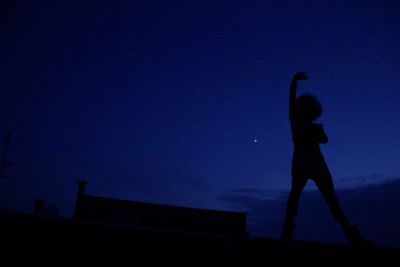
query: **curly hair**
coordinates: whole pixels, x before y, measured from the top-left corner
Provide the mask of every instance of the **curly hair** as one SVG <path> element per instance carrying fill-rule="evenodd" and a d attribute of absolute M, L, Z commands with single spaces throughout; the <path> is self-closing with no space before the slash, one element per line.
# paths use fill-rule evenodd
<path fill-rule="evenodd" d="M 313 121 L 320 117 L 322 113 L 323 110 L 321 105 L 317 98 L 313 95 L 309 94 L 304 94 L 298 97 L 297 97 L 295 105 L 296 107 L 296 112 L 299 116 L 299 117 L 308 121 Z"/>

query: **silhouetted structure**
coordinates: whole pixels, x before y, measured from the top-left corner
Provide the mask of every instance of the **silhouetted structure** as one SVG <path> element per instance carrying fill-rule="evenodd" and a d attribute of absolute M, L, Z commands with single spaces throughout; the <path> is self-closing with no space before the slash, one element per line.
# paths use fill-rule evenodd
<path fill-rule="evenodd" d="M 45 204 L 44 200 L 40 198 L 36 198 L 33 202 L 33 209 L 34 207 L 33 213 L 36 215 L 40 215 L 44 206 L 45 206 Z"/>
<path fill-rule="evenodd" d="M 319 102 L 314 96 L 305 94 L 297 97 L 297 84 L 299 80 L 305 80 L 308 78 L 303 71 L 295 74 L 291 82 L 289 96 L 289 116 L 294 146 L 292 165 L 292 185 L 287 203 L 286 214 L 281 236 L 282 239 L 291 239 L 294 231 L 299 199 L 308 180 L 309 179 L 313 180 L 319 189 L 327 203 L 336 221 L 342 228 L 349 242 L 349 243 L 366 244 L 373 244 L 364 239 L 357 226 L 350 225 L 343 211 L 340 206 L 334 190 L 332 177 L 320 149 L 319 144 L 328 142 L 328 138 L 323 128 L 322 124 L 318 124 L 314 122 L 322 114 L 322 108 Z"/>
<path fill-rule="evenodd" d="M 200 209 L 140 202 L 86 195 L 85 192 L 86 181 L 78 181 L 78 193 L 74 218 L 82 220 L 134 226 L 184 231 L 213 233 L 235 235 L 247 235 L 246 226 L 246 218 L 247 214 L 242 212 L 223 211 L 204 209 Z"/>

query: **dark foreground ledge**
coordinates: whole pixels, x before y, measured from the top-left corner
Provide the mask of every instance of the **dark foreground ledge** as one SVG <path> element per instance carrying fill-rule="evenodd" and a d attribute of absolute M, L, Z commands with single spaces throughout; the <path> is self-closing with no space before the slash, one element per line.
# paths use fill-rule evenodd
<path fill-rule="evenodd" d="M 287 266 L 294 264 L 301 266 L 399 266 L 400 249 L 383 247 L 362 247 L 325 243 L 296 241 L 288 242 L 272 239 L 257 238 L 188 232 L 168 231 L 89 222 L 66 219 L 54 219 L 20 214 L 0 213 L 1 228 L 2 260 L 9 266 L 52 266 L 65 265 L 80 266 L 84 265 L 93 266 L 97 265 L 122 266 Z"/>

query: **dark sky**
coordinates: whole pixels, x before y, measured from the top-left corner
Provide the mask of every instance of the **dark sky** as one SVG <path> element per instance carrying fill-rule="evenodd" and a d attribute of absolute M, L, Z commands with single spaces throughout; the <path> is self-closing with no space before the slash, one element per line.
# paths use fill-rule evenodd
<path fill-rule="evenodd" d="M 75 200 L 76 180 L 85 178 L 89 183 L 87 193 L 111 197 L 214 209 L 238 209 L 225 196 L 235 192 L 257 192 L 266 201 L 276 201 L 289 190 L 292 147 L 288 116 L 288 88 L 291 77 L 297 71 L 306 71 L 310 79 L 300 84 L 299 93 L 310 92 L 318 96 L 325 109 L 320 119 L 331 141 L 322 148 L 338 189 L 351 192 L 380 185 L 385 189 L 387 184 L 400 178 L 400 111 L 400 4 L 396 1 L 294 1 L 81 1 L 3 1 L 0 5 L 0 133 L 2 137 L 11 130 L 12 138 L 9 150 L 9 159 L 17 164 L 3 172 L 14 177 L 0 179 L 0 208 L 29 213 L 33 198 L 43 197 L 48 204 L 59 206 L 62 216 L 71 216 Z M 390 223 L 393 212 L 382 216 L 381 228 Z M 253 218 L 262 211 L 241 205 Z M 399 202 L 394 199 L 390 209 L 400 211 Z M 350 204 L 345 206 L 348 214 L 355 212 Z M 279 229 L 281 222 L 277 219 L 273 228 Z M 311 182 L 307 188 L 311 193 L 315 188 Z M 313 201 L 299 203 L 312 206 Z"/>

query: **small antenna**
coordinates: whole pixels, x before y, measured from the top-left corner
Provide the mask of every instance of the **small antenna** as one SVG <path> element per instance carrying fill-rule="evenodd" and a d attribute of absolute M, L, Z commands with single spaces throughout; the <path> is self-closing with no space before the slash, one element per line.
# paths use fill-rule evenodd
<path fill-rule="evenodd" d="M 9 146 L 11 142 L 11 133 L 12 132 L 8 131 L 5 137 L 3 152 L 3 157 L 0 166 L 0 179 L 11 178 L 13 178 L 13 176 L 3 174 L 3 171 L 10 167 L 15 166 L 15 164 L 9 161 L 8 158 L 8 154 Z"/>

